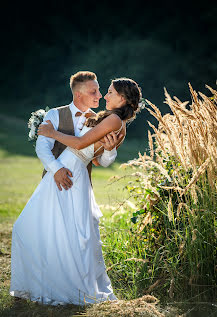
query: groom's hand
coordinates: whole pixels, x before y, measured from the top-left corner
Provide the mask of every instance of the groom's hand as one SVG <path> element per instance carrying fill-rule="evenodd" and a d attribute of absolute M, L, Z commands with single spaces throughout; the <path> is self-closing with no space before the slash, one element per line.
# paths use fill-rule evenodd
<path fill-rule="evenodd" d="M 111 132 L 111 133 L 105 136 L 103 141 L 100 141 L 100 142 L 103 146 L 105 150 L 110 151 L 117 146 L 123 136 L 123 134 L 121 134 L 118 136 L 113 132 Z"/>
<path fill-rule="evenodd" d="M 68 177 L 72 177 L 72 174 L 70 170 L 64 167 L 60 169 L 55 173 L 54 177 L 56 184 L 60 191 L 62 191 L 62 187 L 66 190 L 72 187 L 72 182 L 70 178 Z"/>

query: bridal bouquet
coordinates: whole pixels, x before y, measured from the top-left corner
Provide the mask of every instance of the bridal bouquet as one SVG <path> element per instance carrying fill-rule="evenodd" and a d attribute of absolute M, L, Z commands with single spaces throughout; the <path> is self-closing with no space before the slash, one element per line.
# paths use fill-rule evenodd
<path fill-rule="evenodd" d="M 39 126 L 43 121 L 45 116 L 49 110 L 49 107 L 46 107 L 44 111 L 44 109 L 40 109 L 36 111 L 31 113 L 31 117 L 29 119 L 28 123 L 28 127 L 30 130 L 28 136 L 28 140 L 31 141 L 36 141 L 38 137 L 37 132 Z"/>

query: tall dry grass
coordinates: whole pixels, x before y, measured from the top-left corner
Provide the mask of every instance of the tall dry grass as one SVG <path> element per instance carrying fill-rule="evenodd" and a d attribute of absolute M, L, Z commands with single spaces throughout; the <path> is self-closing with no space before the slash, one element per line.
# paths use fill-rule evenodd
<path fill-rule="evenodd" d="M 149 153 L 139 154 L 138 158 L 121 165 L 137 169 L 131 174 L 132 179 L 126 186 L 132 196 L 136 200 L 137 209 L 133 214 L 133 233 L 139 244 L 143 246 L 144 257 L 149 263 L 138 275 L 146 284 L 161 279 L 161 289 L 167 290 L 167 294 L 171 297 L 179 296 L 180 289 L 183 295 L 191 289 L 195 292 L 206 294 L 215 287 L 217 269 L 216 252 L 217 175 L 217 91 L 206 85 L 213 97 L 195 92 L 189 83 L 191 102 L 182 102 L 176 97 L 172 98 L 165 89 L 165 102 L 169 107 L 171 111 L 164 116 L 154 104 L 147 100 L 147 110 L 156 118 L 158 123 L 157 127 L 149 122 L 153 132 L 148 131 L 149 145 Z M 151 272 L 153 278 L 148 280 Z"/>
<path fill-rule="evenodd" d="M 181 187 L 186 186 L 182 194 L 183 194 L 193 186 L 197 181 L 200 175 L 206 172 L 209 185 L 216 191 L 217 161 L 217 109 L 216 105 L 217 97 L 217 91 L 208 86 L 206 87 L 214 94 L 212 99 L 201 93 L 199 93 L 201 99 L 198 98 L 198 94 L 193 90 L 190 84 L 189 85 L 192 98 L 192 103 L 187 110 L 188 101 L 183 103 L 175 96 L 173 100 L 165 89 L 166 102 L 173 113 L 162 116 L 158 108 L 149 101 L 147 101 L 151 108 L 147 110 L 158 120 L 159 125 L 157 130 L 149 121 L 149 125 L 154 129 L 155 134 L 149 136 L 149 141 L 151 152 L 153 158 L 153 149 L 152 138 L 156 139 L 157 148 L 155 150 L 156 159 L 164 169 L 165 166 L 159 158 L 159 151 L 161 151 L 163 157 L 173 156 L 176 162 L 186 171 L 192 169 L 194 174 L 187 187 L 183 178 L 178 179 L 178 182 Z M 177 183 L 174 179 L 178 171 L 172 174 L 173 180 L 175 185 Z"/>

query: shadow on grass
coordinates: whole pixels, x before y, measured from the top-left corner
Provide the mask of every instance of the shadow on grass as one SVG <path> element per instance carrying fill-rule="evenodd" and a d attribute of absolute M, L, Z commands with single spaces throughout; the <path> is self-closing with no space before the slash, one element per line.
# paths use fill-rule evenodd
<path fill-rule="evenodd" d="M 6 308 L 2 310 L 0 310 L 0 316 L 3 317 L 33 317 L 38 316 L 43 317 L 47 316 L 56 317 L 62 316 L 60 317 L 67 317 L 78 316 L 86 311 L 84 308 L 77 306 L 73 305 L 57 306 L 43 305 L 29 301 L 21 300 L 16 301 L 12 300 L 11 305 L 11 306 Z"/>
<path fill-rule="evenodd" d="M 28 133 L 29 131 L 27 125 L 27 121 L 19 118 L 7 116 L 0 114 L 0 123 L 1 121 L 0 130 L 0 149 L 4 151 L 4 156 L 19 155 L 29 156 L 36 157 L 36 154 L 32 143 L 28 141 Z M 138 156 L 138 152 L 144 152 L 147 146 L 147 142 L 145 135 L 137 139 L 126 139 L 119 149 L 118 154 L 116 161 L 122 163 L 134 158 Z"/>

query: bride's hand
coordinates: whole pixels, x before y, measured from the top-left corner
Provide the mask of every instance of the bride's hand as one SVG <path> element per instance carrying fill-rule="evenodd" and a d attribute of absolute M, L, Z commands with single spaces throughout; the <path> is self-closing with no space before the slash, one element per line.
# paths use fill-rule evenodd
<path fill-rule="evenodd" d="M 53 126 L 53 125 L 50 120 L 47 120 L 46 123 L 48 124 L 40 124 L 38 130 L 37 134 L 39 135 L 43 135 L 43 136 L 52 138 L 54 134 L 55 130 Z"/>

